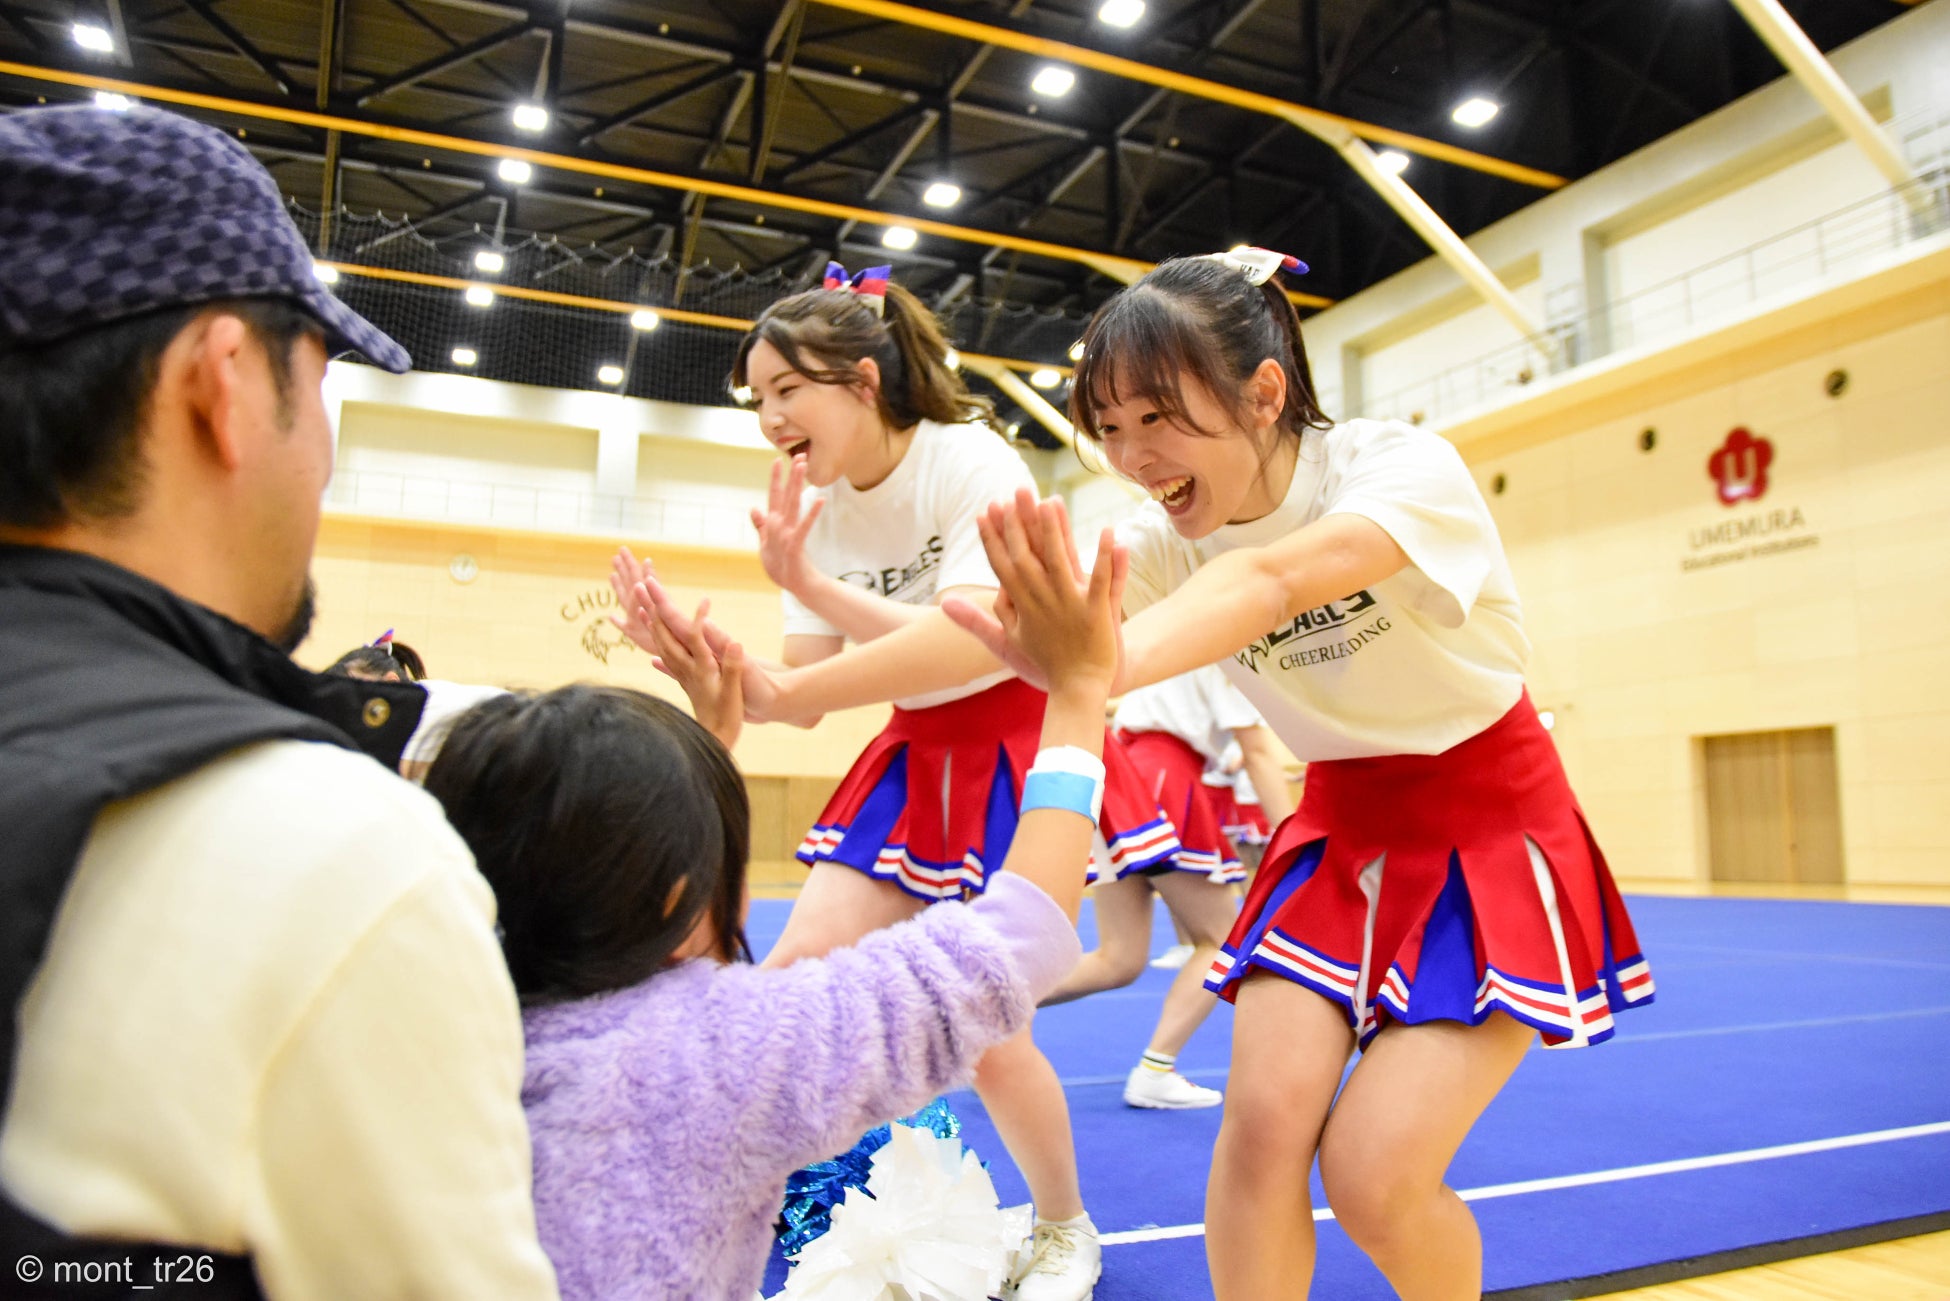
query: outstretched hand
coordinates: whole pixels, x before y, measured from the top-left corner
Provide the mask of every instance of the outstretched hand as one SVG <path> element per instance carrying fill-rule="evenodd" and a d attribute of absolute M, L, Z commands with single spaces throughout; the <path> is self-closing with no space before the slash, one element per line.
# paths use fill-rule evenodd
<path fill-rule="evenodd" d="M 748 658 L 723 629 L 709 619 L 710 598 L 702 600 L 694 614 L 686 614 L 647 570 L 626 592 L 629 625 L 645 628 L 653 665 L 683 686 L 701 722 L 709 710 L 715 717 L 731 707 L 720 702 L 726 689 L 722 679 L 736 678 L 738 716 L 749 721 L 773 721 L 779 717 L 780 691 L 777 681 L 764 667 Z"/>
<path fill-rule="evenodd" d="M 773 462 L 766 508 L 751 510 L 751 520 L 759 536 L 760 560 L 769 579 L 783 590 L 798 595 L 816 574 L 805 558 L 805 540 L 824 506 L 824 498 L 816 498 L 807 509 L 801 510 L 807 467 L 805 455 L 791 457 L 789 467 L 779 461 Z"/>
<path fill-rule="evenodd" d="M 1056 498 L 1039 502 L 1031 491 L 1021 490 L 1012 503 L 995 503 L 978 521 L 979 533 L 1001 588 L 992 614 L 960 598 L 948 598 L 941 607 L 954 621 L 1027 682 L 1046 690 L 1093 683 L 1113 690 L 1122 667 L 1121 604 L 1129 557 L 1107 528 L 1101 538 L 1094 572 L 1084 575 L 1062 501 Z"/>
<path fill-rule="evenodd" d="M 651 659 L 654 666 L 678 682 L 690 700 L 697 720 L 729 750 L 735 745 L 744 723 L 743 678 L 746 663 L 742 646 L 725 638 L 708 618 L 710 598 L 701 601 L 694 617 L 679 624 L 659 618 L 647 622 L 656 649 Z"/>
<path fill-rule="evenodd" d="M 658 652 L 650 625 L 636 606 L 633 593 L 636 586 L 647 578 L 654 578 L 654 570 L 648 561 L 640 561 L 628 547 L 621 547 L 613 558 L 609 583 L 616 600 L 616 612 L 609 616 L 609 622 L 641 650 L 654 655 Z"/>

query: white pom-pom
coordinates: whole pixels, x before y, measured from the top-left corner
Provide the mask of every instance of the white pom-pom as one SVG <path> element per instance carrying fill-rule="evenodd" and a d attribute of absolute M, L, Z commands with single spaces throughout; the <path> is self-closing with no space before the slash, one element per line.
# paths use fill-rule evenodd
<path fill-rule="evenodd" d="M 1029 1226 L 1028 1207 L 1000 1209 L 989 1173 L 957 1139 L 942 1139 L 925 1130 L 895 1123 L 888 1143 L 874 1154 L 865 1192 L 851 1188 L 832 1214 L 832 1228 L 805 1248 L 779 1296 L 785 1301 L 979 1301 L 999 1295 L 1015 1266 Z"/>

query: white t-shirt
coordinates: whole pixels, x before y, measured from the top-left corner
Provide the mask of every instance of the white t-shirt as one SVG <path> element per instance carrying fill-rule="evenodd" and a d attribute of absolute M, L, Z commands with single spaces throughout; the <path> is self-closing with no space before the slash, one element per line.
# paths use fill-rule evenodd
<path fill-rule="evenodd" d="M 1200 753 L 1212 765 L 1220 762 L 1229 745 L 1235 744 L 1233 730 L 1261 725 L 1261 715 L 1239 690 L 1231 684 L 1217 666 L 1207 666 L 1124 694 L 1114 717 L 1115 727 L 1132 732 L 1162 732 L 1175 736 Z"/>
<path fill-rule="evenodd" d="M 423 782 L 426 770 L 435 759 L 459 716 L 483 701 L 508 693 L 505 688 L 428 679 L 417 683 L 426 691 L 426 701 L 418 724 L 403 748 L 401 770 L 415 780 Z"/>
<path fill-rule="evenodd" d="M 886 598 L 914 605 L 932 605 L 940 591 L 961 586 L 998 587 L 977 530 L 977 517 L 991 502 L 1011 500 L 1019 488 L 1035 489 L 1034 479 L 1019 455 L 993 431 L 976 423 L 945 426 L 925 420 L 919 424 L 906 454 L 888 477 L 870 489 L 858 490 L 843 478 L 823 489 L 808 488 L 802 505 L 823 497 L 827 505 L 807 536 L 806 555 L 818 571 Z M 784 597 L 784 634 L 839 636 L 843 634 L 788 593 Z M 955 688 L 892 702 L 901 708 L 918 709 L 970 696 L 1011 676 L 1003 671 Z"/>
<path fill-rule="evenodd" d="M 1228 745 L 1216 764 L 1207 768 L 1201 779 L 1206 786 L 1216 788 L 1229 788 L 1236 803 L 1258 805 L 1260 801 L 1247 770 L 1243 765 L 1243 750 L 1235 739 Z"/>
<path fill-rule="evenodd" d="M 1125 610 L 1134 613 L 1176 589 L 1204 562 L 1230 549 L 1267 545 L 1330 514 L 1358 514 L 1382 527 L 1407 555 L 1410 566 L 1384 581 L 1296 616 L 1288 625 L 1272 629 L 1222 665 L 1227 675 L 1253 701 L 1277 736 L 1303 761 L 1441 752 L 1489 727 L 1521 696 L 1528 650 L 1515 588 L 1490 511 L 1454 447 L 1439 436 L 1400 422 L 1353 420 L 1306 439 L 1283 503 L 1259 521 L 1222 527 L 1196 543 L 1179 537 L 1161 507 L 1148 502 L 1118 529 L 1131 557 Z"/>
<path fill-rule="evenodd" d="M 16 1085 L 0 1139 L 0 1181 L 21 1205 L 69 1232 L 249 1252 L 267 1295 L 280 1301 L 405 1298 L 555 1298 L 554 1273 L 536 1238 L 529 1139 L 521 1103 L 525 1047 L 518 1000 L 494 933 L 495 897 L 433 799 L 366 757 L 317 743 L 274 741 L 244 747 L 154 791 L 110 805 L 96 820 L 20 1011 Z"/>

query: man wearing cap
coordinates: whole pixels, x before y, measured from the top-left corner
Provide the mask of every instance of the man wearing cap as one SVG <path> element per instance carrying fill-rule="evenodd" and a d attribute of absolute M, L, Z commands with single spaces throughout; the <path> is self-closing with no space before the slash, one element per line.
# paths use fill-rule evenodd
<path fill-rule="evenodd" d="M 419 715 L 419 688 L 310 675 L 288 659 L 309 618 L 309 566 L 333 447 L 320 387 L 329 351 L 353 349 L 395 373 L 410 365 L 404 350 L 324 291 L 268 173 L 223 133 L 161 111 L 59 107 L 0 118 L 0 1116 L 0 1292 L 36 1284 L 53 1297 L 80 1276 L 201 1298 L 554 1297 L 554 1279 L 533 1227 L 518 1004 L 495 942 L 492 896 L 434 802 L 389 772 Z"/>

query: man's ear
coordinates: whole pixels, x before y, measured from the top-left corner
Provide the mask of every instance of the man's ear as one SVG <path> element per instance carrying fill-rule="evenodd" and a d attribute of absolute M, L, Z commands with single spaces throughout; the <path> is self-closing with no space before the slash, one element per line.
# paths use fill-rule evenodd
<path fill-rule="evenodd" d="M 172 382 L 185 405 L 199 447 L 227 470 L 235 470 L 245 458 L 244 398 L 249 367 L 267 363 L 249 355 L 250 331 L 243 319 L 220 310 L 198 318 L 178 338 L 165 355 L 163 383 L 158 383 L 159 392 L 168 392 Z"/>
<path fill-rule="evenodd" d="M 1276 360 L 1269 358 L 1262 360 L 1248 381 L 1247 396 L 1252 408 L 1255 424 L 1261 428 L 1269 428 L 1278 423 L 1285 410 L 1288 391 L 1286 372 Z"/>

